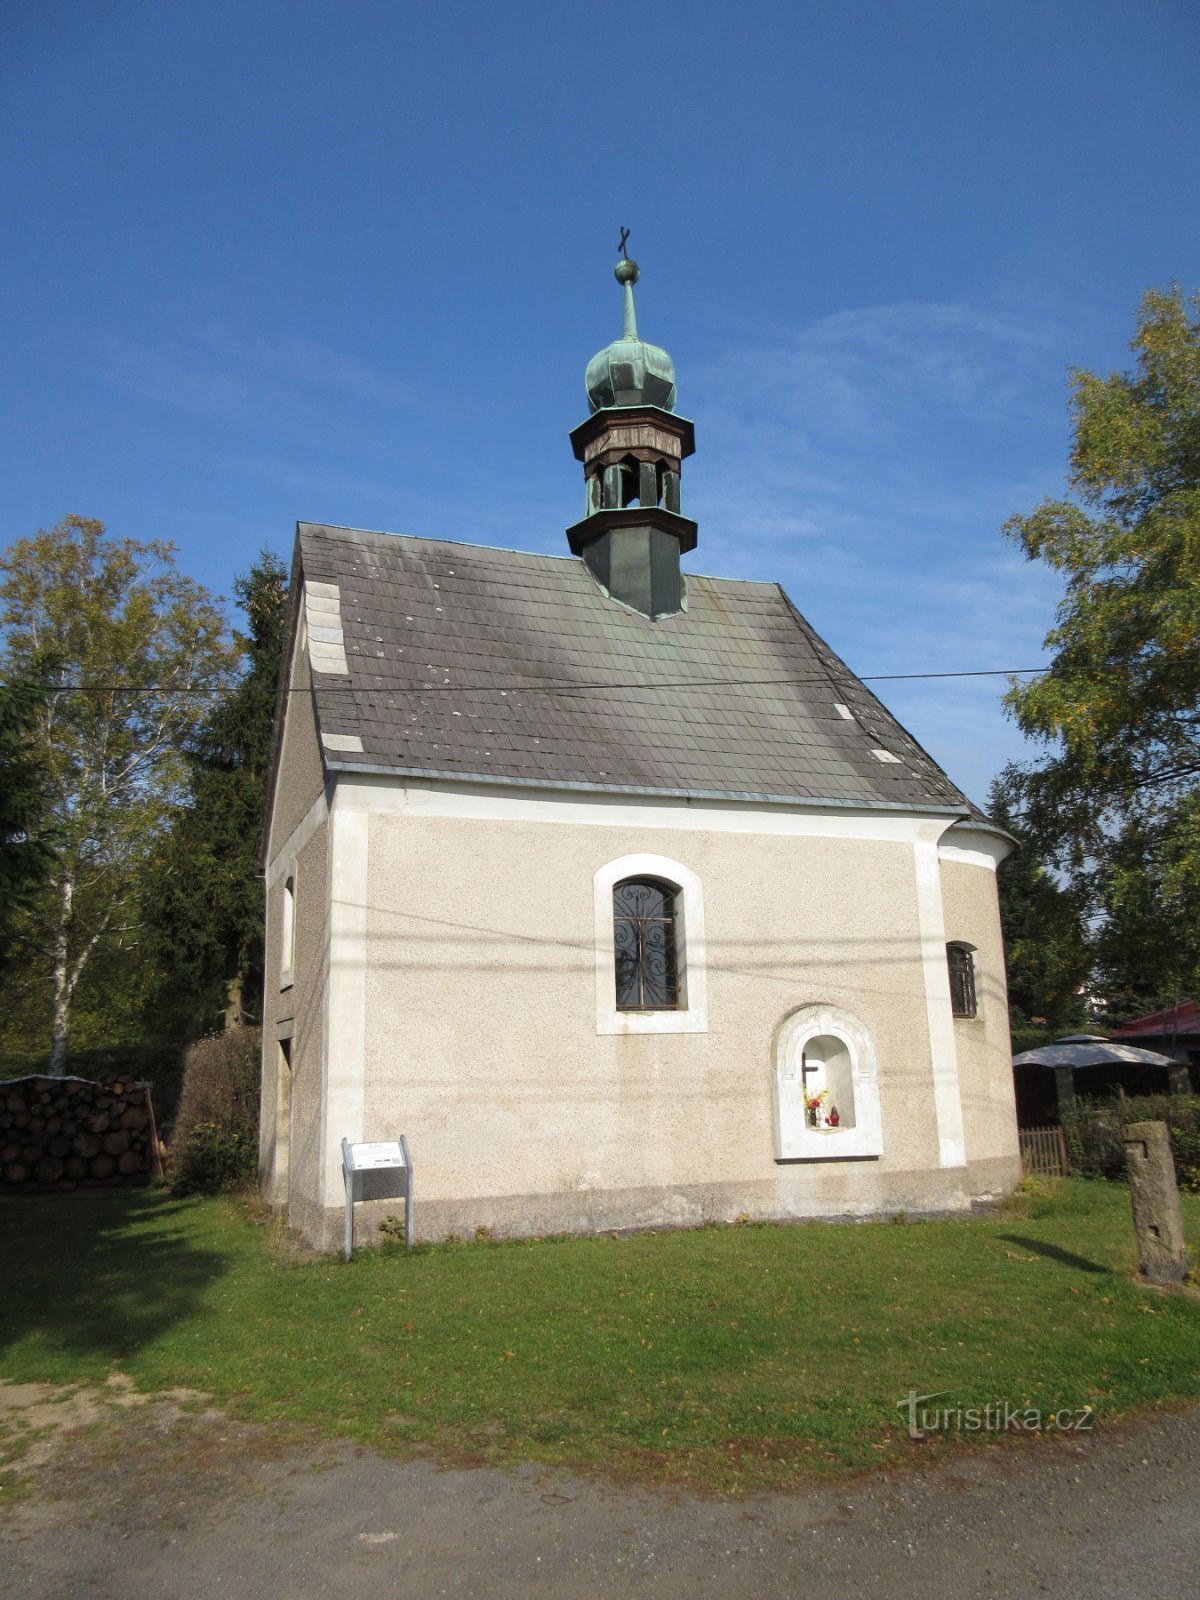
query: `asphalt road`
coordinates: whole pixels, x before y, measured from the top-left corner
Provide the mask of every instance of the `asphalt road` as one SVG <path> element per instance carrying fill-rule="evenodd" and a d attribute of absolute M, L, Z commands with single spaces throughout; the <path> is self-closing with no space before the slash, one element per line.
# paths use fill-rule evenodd
<path fill-rule="evenodd" d="M 237 1427 L 216 1414 L 198 1418 L 143 1411 L 65 1439 L 27 1480 L 26 1497 L 0 1515 L 0 1594 L 55 1600 L 205 1600 L 227 1593 L 304 1600 L 452 1596 L 723 1600 L 748 1594 L 938 1600 L 1176 1600 L 1200 1595 L 1200 1413 L 1200 1407 L 1081 1438 L 996 1447 L 932 1468 L 859 1480 L 852 1485 L 728 1502 L 621 1488 L 531 1468 L 446 1470 L 427 1458 L 398 1462 L 363 1450 Z"/>

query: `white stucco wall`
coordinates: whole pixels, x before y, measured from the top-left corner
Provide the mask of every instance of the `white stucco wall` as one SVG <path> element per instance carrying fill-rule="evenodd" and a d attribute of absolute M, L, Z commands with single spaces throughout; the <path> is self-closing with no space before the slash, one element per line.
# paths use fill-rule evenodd
<path fill-rule="evenodd" d="M 330 816 L 330 921 L 322 1196 L 326 1245 L 339 1226 L 339 1139 L 409 1137 L 417 1175 L 418 1233 L 622 1226 L 713 1217 L 811 1215 L 962 1204 L 1012 1182 L 1011 1089 L 999 1082 L 993 1057 L 967 1045 L 969 1083 L 964 1097 L 944 958 L 946 912 L 936 843 L 948 819 L 885 812 L 820 814 L 423 785 L 341 777 Z M 702 1032 L 604 1033 L 597 1010 L 595 875 L 615 858 L 642 853 L 677 862 L 704 885 L 706 1013 Z M 774 1040 L 790 1013 L 821 1002 L 860 1019 L 877 1056 L 883 1153 L 874 1159 L 778 1162 L 773 1138 Z M 984 888 L 955 888 L 953 912 L 987 923 L 991 874 L 964 866 Z M 363 1237 L 393 1203 L 360 1208 Z"/>
<path fill-rule="evenodd" d="M 267 883 L 268 927 L 264 1021 L 260 1177 L 264 1196 L 271 1204 L 287 1205 L 297 1226 L 309 1227 L 323 1205 L 322 1115 L 326 1049 L 324 1022 L 328 969 L 328 890 L 327 827 L 321 819 L 306 836 L 298 830 L 292 847 L 282 852 Z M 285 880 L 294 882 L 296 925 L 291 983 L 281 987 L 282 900 Z M 282 1184 L 274 1146 L 280 1137 L 287 1143 L 287 1181 Z M 291 1057 L 290 1088 L 281 1085 L 288 1072 L 280 1056 L 279 1040 L 287 1039 Z"/>
<path fill-rule="evenodd" d="M 311 683 L 305 626 L 302 619 L 294 643 L 289 679 L 292 690 L 287 703 L 268 837 L 259 1171 L 260 1185 L 267 1202 L 287 1210 L 292 1223 L 310 1236 L 322 1227 L 324 1170 L 322 1136 L 325 1066 L 324 1022 L 326 1005 L 330 889 L 329 885 L 325 781 L 309 687 Z M 294 935 L 291 970 L 285 971 L 283 898 L 287 880 L 293 880 Z M 290 1075 L 281 1057 L 281 1040 L 286 1040 L 291 1057 Z"/>
<path fill-rule="evenodd" d="M 301 616 L 294 641 L 288 677 L 289 692 L 284 710 L 284 721 L 268 836 L 267 863 L 273 863 L 314 801 L 323 792 L 325 780 L 311 696 L 313 682 L 307 650 L 307 627 Z"/>
<path fill-rule="evenodd" d="M 957 830 L 941 844 L 941 877 L 947 939 L 972 946 L 978 1015 L 953 1019 L 967 1148 L 993 1150 L 1019 1169 L 1019 1158 L 1003 944 L 994 870 L 1007 853 L 1007 846 L 994 835 Z"/>

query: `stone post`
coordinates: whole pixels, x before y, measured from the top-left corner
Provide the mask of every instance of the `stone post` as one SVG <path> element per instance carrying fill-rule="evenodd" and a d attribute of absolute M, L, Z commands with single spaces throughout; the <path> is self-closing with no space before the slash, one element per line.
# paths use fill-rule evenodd
<path fill-rule="evenodd" d="M 1126 1126 L 1123 1136 L 1135 1231 L 1137 1236 L 1140 1271 L 1149 1281 L 1166 1284 L 1181 1284 L 1188 1275 L 1188 1263 L 1183 1229 L 1181 1208 L 1166 1123 L 1161 1122 L 1141 1122 Z"/>
<path fill-rule="evenodd" d="M 1167 1068 L 1168 1084 L 1168 1091 L 1173 1094 L 1185 1094 L 1191 1092 L 1191 1084 L 1189 1066 L 1185 1063 L 1177 1063 Z"/>

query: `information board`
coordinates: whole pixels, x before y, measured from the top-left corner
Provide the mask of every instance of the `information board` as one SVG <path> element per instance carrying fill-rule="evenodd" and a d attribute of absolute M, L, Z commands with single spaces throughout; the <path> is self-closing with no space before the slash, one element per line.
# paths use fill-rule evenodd
<path fill-rule="evenodd" d="M 404 1167 L 407 1163 L 399 1142 L 353 1143 L 346 1141 L 344 1147 L 348 1169 L 354 1171 L 362 1171 Z"/>
<path fill-rule="evenodd" d="M 345 1138 L 341 1140 L 346 1201 L 345 1240 L 344 1253 L 348 1261 L 353 1250 L 353 1207 L 355 1200 L 363 1198 L 362 1181 L 365 1174 L 372 1172 L 398 1171 L 403 1174 L 406 1246 L 411 1251 L 413 1243 L 413 1174 L 411 1158 L 405 1136 L 401 1135 L 399 1141 L 353 1142 Z"/>

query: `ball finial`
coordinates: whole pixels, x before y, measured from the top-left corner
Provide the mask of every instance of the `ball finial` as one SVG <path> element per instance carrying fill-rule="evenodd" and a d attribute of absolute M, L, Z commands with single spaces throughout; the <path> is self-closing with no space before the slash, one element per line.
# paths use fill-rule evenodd
<path fill-rule="evenodd" d="M 640 275 L 640 271 L 636 262 L 628 258 L 626 245 L 630 230 L 626 227 L 622 226 L 620 230 L 619 249 L 622 258 L 617 264 L 614 274 L 618 282 L 623 285 L 636 283 Z"/>

